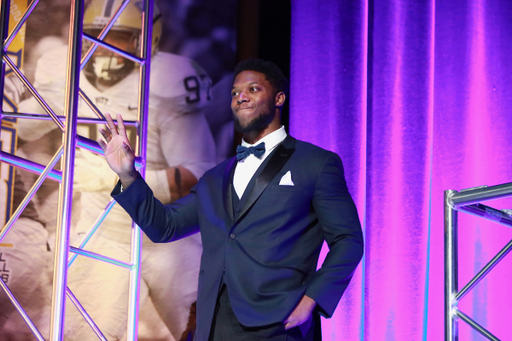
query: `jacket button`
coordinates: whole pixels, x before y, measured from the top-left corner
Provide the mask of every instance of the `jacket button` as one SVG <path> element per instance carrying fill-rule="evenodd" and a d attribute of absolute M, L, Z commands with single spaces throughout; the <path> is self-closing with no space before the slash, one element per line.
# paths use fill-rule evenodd
<path fill-rule="evenodd" d="M 235 239 L 236 235 L 233 233 L 232 233 L 228 236 L 232 239 Z"/>

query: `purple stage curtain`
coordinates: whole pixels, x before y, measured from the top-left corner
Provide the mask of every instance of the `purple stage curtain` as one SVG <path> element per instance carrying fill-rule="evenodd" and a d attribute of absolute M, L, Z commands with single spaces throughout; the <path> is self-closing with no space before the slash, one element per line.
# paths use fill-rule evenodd
<path fill-rule="evenodd" d="M 495 185 L 512 181 L 512 163 L 508 157 L 512 136 L 512 2 L 508 0 L 394 0 L 365 1 L 293 0 L 292 5 L 290 132 L 294 137 L 311 142 L 338 153 L 343 160 L 349 188 L 356 202 L 365 234 L 365 256 L 332 319 L 323 321 L 323 336 L 325 341 L 352 340 L 444 340 L 443 192 L 447 189 L 459 190 L 480 185 Z M 502 340 L 512 340 L 512 327 L 509 308 L 512 304 L 512 255 L 509 255 L 459 303 L 459 308 Z M 512 238 L 512 230 L 500 225 L 459 213 L 459 289 Z M 481 335 L 459 320 L 459 340 L 485 340 Z M 486 203 L 499 209 L 512 208 L 512 199 L 504 199 Z"/>

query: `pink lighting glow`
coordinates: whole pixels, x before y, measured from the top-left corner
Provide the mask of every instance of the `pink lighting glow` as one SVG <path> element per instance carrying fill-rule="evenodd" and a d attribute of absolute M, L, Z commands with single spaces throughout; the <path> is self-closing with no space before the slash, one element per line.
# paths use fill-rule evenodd
<path fill-rule="evenodd" d="M 449 189 L 459 190 L 480 185 L 495 185 L 512 181 L 512 164 L 508 158 L 511 138 L 512 66 L 512 3 L 504 0 L 491 3 L 480 0 L 462 1 L 390 1 L 367 2 L 301 0 L 292 2 L 292 32 L 290 132 L 294 137 L 315 143 L 340 155 L 344 163 L 346 177 L 365 229 L 366 247 L 364 261 L 358 269 L 333 318 L 322 322 L 324 340 L 443 340 L 444 335 L 443 191 Z M 512 260 L 510 254 L 460 302 L 460 309 L 501 339 L 511 338 L 509 306 L 512 302 L 510 267 Z M 511 229 L 459 213 L 459 289 L 512 238 Z M 484 340 L 481 336 L 460 320 L 460 340 Z M 504 199 L 486 204 L 499 209 L 512 208 L 512 200 Z"/>

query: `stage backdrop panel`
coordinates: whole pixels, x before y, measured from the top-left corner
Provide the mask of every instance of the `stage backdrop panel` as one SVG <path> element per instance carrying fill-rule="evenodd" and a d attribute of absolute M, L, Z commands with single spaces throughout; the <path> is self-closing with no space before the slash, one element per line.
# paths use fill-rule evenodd
<path fill-rule="evenodd" d="M 236 51 L 236 0 L 209 1 L 155 0 L 152 68 L 150 85 L 148 154 L 146 178 L 161 201 L 170 202 L 187 193 L 191 184 L 208 169 L 232 154 L 234 131 L 230 106 L 231 83 Z M 201 247 L 200 235 L 196 235 L 175 243 L 156 246 L 144 240 L 143 253 L 139 340 L 183 340 L 192 337 L 195 324 L 195 304 Z M 48 338 L 58 193 L 58 182 L 46 180 L 0 246 L 0 276 L 10 287 L 44 336 Z M 63 115 L 70 6 L 69 0 L 49 0 L 39 2 L 23 29 L 11 45 L 10 56 L 23 70 L 26 76 L 58 115 Z M 79 257 L 69 269 L 68 284 L 108 339 L 123 339 L 126 329 L 128 270 Z M 81 74 L 80 87 L 103 113 L 122 113 L 125 119 L 135 120 L 137 112 L 138 68 L 113 54 L 99 51 L 89 62 Z M 71 244 L 75 247 L 109 201 L 109 194 L 117 180 L 102 158 L 78 148 L 75 162 Z M 4 118 L 2 122 L 2 150 L 46 165 L 62 143 L 62 134 L 52 121 L 44 121 Z M 118 206 L 114 208 L 86 249 L 129 262 L 130 219 Z M 0 187 L 1 221 L 7 221 L 36 179 L 38 175 L 1 164 L 0 175 L 3 181 Z M 132 0 L 106 39 L 110 43 L 138 55 L 142 0 Z M 0 340 L 31 340 L 30 332 L 4 293 L 0 290 Z M 6 112 L 45 113 L 16 78 L 8 74 L 3 108 Z M 123 1 L 119 0 L 85 0 L 84 32 L 96 35 Z M 66 337 L 73 340 L 97 339 L 72 305 L 66 306 Z M 20 19 L 28 0 L 11 0 L 11 28 Z M 98 139 L 98 125 L 79 123 L 78 133 L 92 139 Z M 80 99 L 79 117 L 96 117 Z M 131 141 L 135 142 L 135 127 L 128 127 Z"/>

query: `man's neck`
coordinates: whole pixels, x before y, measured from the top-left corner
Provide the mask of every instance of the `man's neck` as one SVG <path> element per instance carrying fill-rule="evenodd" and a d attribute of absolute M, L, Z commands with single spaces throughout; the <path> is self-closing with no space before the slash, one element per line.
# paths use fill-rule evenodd
<path fill-rule="evenodd" d="M 271 124 L 264 129 L 260 131 L 254 131 L 246 133 L 243 135 L 243 139 L 248 143 L 252 145 L 253 144 L 254 144 L 266 136 L 281 128 L 281 126 L 280 122 L 272 122 Z"/>

